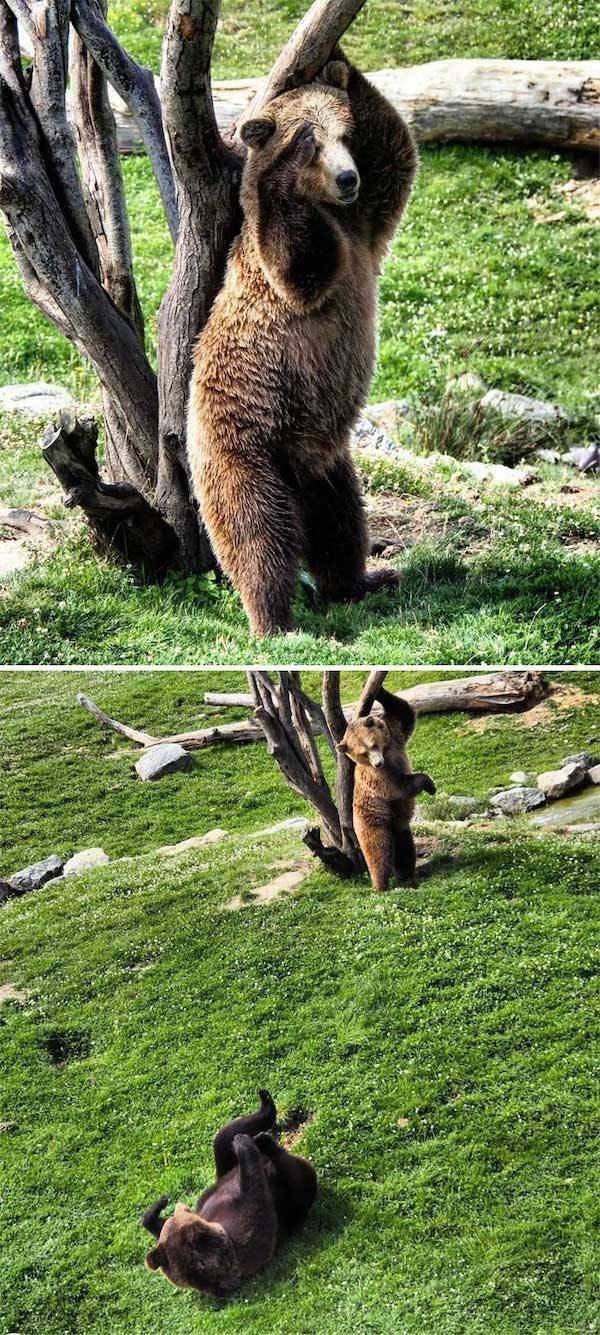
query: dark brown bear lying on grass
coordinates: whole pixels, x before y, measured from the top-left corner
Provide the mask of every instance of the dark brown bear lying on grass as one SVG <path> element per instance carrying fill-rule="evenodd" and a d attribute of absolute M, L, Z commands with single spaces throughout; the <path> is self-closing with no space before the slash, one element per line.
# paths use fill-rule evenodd
<path fill-rule="evenodd" d="M 142 1215 L 142 1223 L 159 1241 L 146 1256 L 146 1264 L 150 1270 L 161 1269 L 168 1280 L 178 1287 L 192 1288 L 218 1299 L 231 1293 L 270 1261 L 283 1235 L 301 1226 L 316 1196 L 317 1180 L 311 1163 L 279 1146 L 270 1133 L 275 1129 L 276 1109 L 270 1093 L 260 1090 L 261 1110 L 229 1123 L 219 1131 L 214 1142 L 217 1182 L 201 1195 L 194 1210 L 179 1202 L 172 1217 L 165 1220 L 160 1217 L 169 1197 L 162 1197 Z"/>
<path fill-rule="evenodd" d="M 300 562 L 306 563 L 325 599 L 360 599 L 371 590 L 398 582 L 394 572 L 380 568 L 367 574 L 368 535 L 359 483 L 350 457 L 349 434 L 367 395 L 375 358 L 375 323 L 378 270 L 408 198 L 416 166 L 415 148 L 407 127 L 388 101 L 343 59 L 329 62 L 319 82 L 282 94 L 240 129 L 249 151 L 242 178 L 243 227 L 230 252 L 224 284 L 197 345 L 189 403 L 188 450 L 195 489 L 216 556 L 241 595 L 254 634 L 267 635 L 291 626 L 290 606 Z"/>
<path fill-rule="evenodd" d="M 436 790 L 432 779 L 425 773 L 413 773 L 406 749 L 407 743 L 414 730 L 417 716 L 408 702 L 380 687 L 370 703 L 377 699 L 383 707 L 383 714 L 361 716 L 349 724 L 339 747 L 355 764 L 353 807 L 354 826 L 374 888 L 379 891 L 387 890 L 393 876 L 401 884 L 414 884 L 416 869 L 416 853 L 410 823 L 414 815 L 415 797 L 423 791 L 434 794 Z"/>

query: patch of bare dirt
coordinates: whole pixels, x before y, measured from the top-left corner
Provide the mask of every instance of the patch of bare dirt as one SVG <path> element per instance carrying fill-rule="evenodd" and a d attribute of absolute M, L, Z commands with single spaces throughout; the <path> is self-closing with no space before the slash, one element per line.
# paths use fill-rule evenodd
<path fill-rule="evenodd" d="M 548 225 L 565 221 L 576 221 L 572 209 L 584 214 L 587 220 L 593 223 L 600 223 L 600 178 L 572 179 L 562 184 L 556 184 L 553 188 L 553 194 L 561 196 L 562 207 L 556 208 L 555 201 L 538 195 L 532 196 L 527 202 L 535 225 Z"/>
<path fill-rule="evenodd" d="M 24 569 L 32 560 L 32 552 L 23 539 L 8 538 L 4 539 L 0 538 L 0 579 L 17 571 Z"/>
<path fill-rule="evenodd" d="M 307 1127 L 315 1123 L 315 1114 L 307 1110 L 300 1108 L 292 1111 L 280 1124 L 279 1128 L 283 1145 L 289 1150 L 293 1150 L 301 1139 Z"/>
<path fill-rule="evenodd" d="M 551 688 L 547 698 L 523 713 L 511 713 L 510 718 L 519 728 L 528 729 L 551 722 L 555 712 L 567 712 L 595 702 L 595 697 L 575 686 L 561 685 Z M 495 714 L 474 717 L 466 721 L 459 729 L 461 733 L 473 731 L 482 733 L 502 726 L 505 715 Z"/>
<path fill-rule="evenodd" d="M 249 892 L 234 896 L 224 907 L 232 911 L 271 903 L 280 898 L 284 895 L 294 893 L 306 878 L 312 869 L 312 864 L 303 861 L 292 866 L 277 877 L 264 885 L 252 888 Z"/>
<path fill-rule="evenodd" d="M 0 985 L 0 1003 L 7 1001 L 14 1001 L 23 1005 L 27 1003 L 30 994 L 25 990 L 17 988 L 11 984 Z"/>

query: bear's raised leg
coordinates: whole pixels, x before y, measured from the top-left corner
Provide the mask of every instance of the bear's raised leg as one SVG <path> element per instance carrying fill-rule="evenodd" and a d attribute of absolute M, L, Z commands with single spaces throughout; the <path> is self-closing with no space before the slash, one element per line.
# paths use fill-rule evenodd
<path fill-rule="evenodd" d="M 302 480 L 301 492 L 306 544 L 305 554 L 308 566 L 323 597 L 335 601 L 359 601 L 368 593 L 383 587 L 396 587 L 398 583 L 397 573 L 387 567 L 366 571 L 366 559 L 369 548 L 368 531 L 360 485 L 350 457 L 344 455 L 324 477 Z"/>
<path fill-rule="evenodd" d="M 224 1126 L 216 1135 L 213 1145 L 217 1178 L 221 1178 L 235 1166 L 236 1156 L 233 1150 L 233 1141 L 236 1135 L 248 1135 L 255 1138 L 260 1132 L 268 1132 L 274 1128 L 276 1119 L 276 1109 L 271 1094 L 262 1088 L 259 1092 L 261 1107 L 257 1112 L 237 1118 Z"/>
<path fill-rule="evenodd" d="M 386 824 L 370 824 L 355 814 L 354 822 L 356 833 L 374 889 L 379 892 L 387 891 L 395 868 L 394 847 L 394 836 L 392 828 Z"/>
<path fill-rule="evenodd" d="M 274 1186 L 276 1208 L 279 1221 L 288 1232 L 297 1229 L 303 1222 L 316 1197 L 317 1191 L 317 1177 L 313 1166 L 305 1159 L 288 1151 L 285 1147 L 277 1143 L 269 1133 L 260 1133 L 256 1140 L 257 1145 L 265 1157 L 270 1159 L 276 1171 Z"/>
<path fill-rule="evenodd" d="M 202 516 L 219 562 L 241 596 L 253 634 L 261 637 L 291 629 L 291 604 L 296 581 L 302 544 L 300 512 L 296 498 L 277 469 L 266 462 L 234 458 L 214 469 L 209 463 L 197 485 Z"/>
<path fill-rule="evenodd" d="M 394 872 L 398 884 L 413 887 L 416 883 L 416 850 L 412 832 L 407 825 L 395 831 L 394 846 Z"/>

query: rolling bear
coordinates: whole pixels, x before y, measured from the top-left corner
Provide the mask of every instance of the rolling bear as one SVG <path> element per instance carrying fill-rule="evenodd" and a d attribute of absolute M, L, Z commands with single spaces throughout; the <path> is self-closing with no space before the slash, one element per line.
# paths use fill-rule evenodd
<path fill-rule="evenodd" d="M 196 346 L 188 412 L 188 455 L 195 492 L 218 561 L 240 593 L 254 634 L 261 636 L 291 628 L 291 602 L 300 562 L 305 562 L 323 599 L 359 600 L 372 590 L 399 582 L 393 571 L 383 568 L 367 572 L 368 534 L 361 491 L 349 450 L 349 433 L 366 399 L 375 359 L 375 329 L 378 270 L 408 199 L 416 167 L 416 151 L 409 130 L 389 102 L 344 58 L 329 61 L 319 81 L 282 94 L 239 128 L 248 151 L 240 185 L 244 224 L 230 251 L 224 282 Z"/>
<path fill-rule="evenodd" d="M 383 715 L 368 714 L 351 721 L 337 747 L 355 763 L 353 803 L 354 828 L 374 887 L 378 892 L 387 890 L 393 876 L 401 884 L 414 884 L 416 869 L 416 852 L 410 824 L 414 814 L 415 798 L 422 791 L 434 794 L 436 790 L 432 780 L 425 772 L 413 773 L 406 746 L 416 724 L 416 714 L 408 702 L 380 687 L 367 705 L 371 708 L 376 698 L 383 707 Z"/>
<path fill-rule="evenodd" d="M 282 1236 L 301 1226 L 317 1194 L 316 1172 L 307 1160 L 286 1150 L 273 1139 L 276 1119 L 275 1103 L 267 1090 L 259 1090 L 261 1106 L 257 1112 L 239 1118 L 223 1127 L 213 1140 L 217 1181 L 199 1197 L 195 1210 L 179 1202 L 173 1215 L 166 1220 L 161 1217 L 169 1197 L 163 1196 L 144 1213 L 141 1223 L 158 1241 L 146 1256 L 147 1268 L 161 1271 L 172 1284 L 218 1298 L 227 1296 L 270 1261 Z"/>

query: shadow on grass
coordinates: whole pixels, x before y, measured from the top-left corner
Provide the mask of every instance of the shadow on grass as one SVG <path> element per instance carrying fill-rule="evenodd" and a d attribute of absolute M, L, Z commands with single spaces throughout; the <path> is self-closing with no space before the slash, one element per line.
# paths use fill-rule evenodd
<path fill-rule="evenodd" d="M 272 1263 L 254 1279 L 245 1284 L 240 1291 L 228 1299 L 213 1300 L 198 1296 L 198 1301 L 216 1312 L 241 1302 L 245 1305 L 252 1300 L 260 1301 L 280 1293 L 287 1294 L 295 1285 L 298 1271 L 311 1255 L 340 1236 L 351 1221 L 354 1213 L 354 1207 L 348 1198 L 329 1186 L 320 1187 L 317 1199 L 302 1230 L 285 1238 Z"/>

